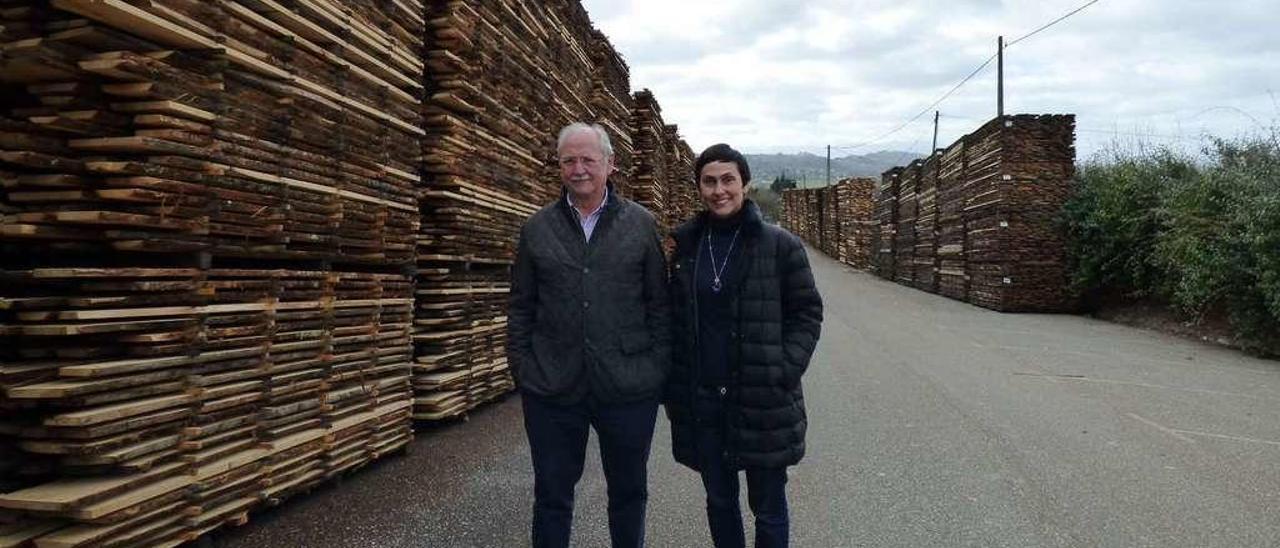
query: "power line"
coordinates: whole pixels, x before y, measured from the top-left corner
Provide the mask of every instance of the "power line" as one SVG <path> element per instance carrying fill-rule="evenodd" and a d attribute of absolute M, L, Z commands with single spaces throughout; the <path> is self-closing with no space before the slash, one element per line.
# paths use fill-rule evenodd
<path fill-rule="evenodd" d="M 953 87 L 941 97 L 907 121 L 890 131 L 869 141 L 852 145 L 832 147 L 842 149 L 853 149 L 872 144 L 895 134 L 916 121 L 928 112 L 932 110 L 975 76 L 995 59 L 997 55 L 992 55 L 972 72 Z"/>
<path fill-rule="evenodd" d="M 991 56 L 939 98 L 905 122 L 885 133 L 870 140 L 851 145 L 838 145 L 831 148 L 846 150 L 860 148 L 880 141 L 897 133 L 916 121 L 939 105 L 953 94 L 979 73 L 998 57 L 998 53 Z M 1004 45 L 1007 48 L 1033 36 L 1082 11 L 1101 0 L 1092 0 L 1066 14 Z"/>
<path fill-rule="evenodd" d="M 1012 41 L 1008 42 L 1005 46 L 1006 48 L 1035 35 L 1080 12 L 1101 0 L 1091 0 L 1085 4 L 1045 25 Z"/>

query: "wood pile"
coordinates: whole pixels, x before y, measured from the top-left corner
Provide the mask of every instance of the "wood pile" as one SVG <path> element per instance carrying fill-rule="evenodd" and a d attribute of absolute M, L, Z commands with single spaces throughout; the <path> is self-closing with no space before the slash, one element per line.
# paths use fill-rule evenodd
<path fill-rule="evenodd" d="M 509 269 L 518 232 L 527 216 L 559 196 L 560 184 L 554 161 L 555 133 L 569 121 L 596 121 L 610 130 L 622 172 L 613 178 L 624 195 L 646 195 L 659 219 L 683 218 L 700 206 L 686 181 L 694 155 L 662 117 L 656 100 L 631 96 L 626 65 L 575 0 L 537 2 L 463 0 L 217 0 L 0 0 L 0 387 L 0 545 L 82 546 L 177 545 L 405 446 L 412 438 L 411 417 L 437 419 L 456 415 L 513 389 L 504 351 Z M 645 165 L 650 179 L 634 182 Z"/>
<path fill-rule="evenodd" d="M 679 135 L 677 126 L 672 124 L 665 125 L 667 142 L 669 147 L 668 160 L 668 170 L 669 178 L 666 202 L 667 206 L 666 222 L 668 227 L 674 228 L 691 219 L 703 208 L 693 172 L 696 156 L 688 145 Z"/>
<path fill-rule="evenodd" d="M 921 161 L 917 160 L 906 166 L 897 174 L 899 193 L 896 205 L 896 214 L 898 221 L 894 244 L 895 281 L 904 285 L 914 286 L 915 280 L 916 224 L 919 204 L 917 191 L 919 187 Z"/>
<path fill-rule="evenodd" d="M 632 182 L 631 197 L 641 205 L 656 213 L 669 211 L 668 204 L 668 193 L 674 173 L 672 173 L 672 151 L 668 142 L 666 126 L 663 121 L 660 107 L 652 92 L 646 89 L 634 93 L 634 107 L 630 121 L 630 126 L 637 159 L 635 163 Z M 672 221 L 663 213 L 659 218 L 669 223 Z"/>
<path fill-rule="evenodd" d="M 782 191 L 780 197 L 782 217 L 779 221 L 780 226 L 781 226 L 793 234 L 800 235 L 800 231 L 799 224 L 803 214 L 803 202 L 802 193 L 797 189 L 787 189 Z"/>
<path fill-rule="evenodd" d="M 1074 169 L 1074 115 L 1015 115 L 992 120 L 972 136 L 972 154 L 967 154 L 970 169 L 966 180 L 964 217 L 967 234 L 966 253 L 969 278 L 968 302 L 1000 311 L 1031 311 L 1060 312 L 1073 310 L 1076 304 L 1069 290 L 1064 236 L 1056 224 L 1062 207 L 1071 194 Z"/>
<path fill-rule="evenodd" d="M 966 248 L 967 232 L 964 220 L 964 178 L 967 171 L 967 155 L 966 140 L 962 139 L 941 153 L 937 194 L 938 212 L 937 235 L 938 279 L 938 294 L 963 301 L 968 293 L 968 276 L 966 270 Z"/>
<path fill-rule="evenodd" d="M 7 483 L 0 504 L 6 511 L 5 541 L 50 546 L 177 545 L 314 485 L 404 446 L 409 440 L 412 280 L 404 271 L 413 259 L 419 177 L 423 18 L 416 1 L 282 4 L 267 0 L 237 2 L 57 0 L 4 4 L 0 72 L 6 109 L 0 114 L 1 225 L 0 360 L 0 450 Z"/>
<path fill-rule="evenodd" d="M 839 254 L 839 245 L 842 238 L 839 195 L 834 184 L 817 189 L 818 198 L 819 240 L 820 250 L 829 256 L 836 258 Z"/>
<path fill-rule="evenodd" d="M 1017 115 L 994 119 L 928 160 L 889 170 L 883 175 L 877 205 L 880 233 L 877 274 L 901 283 L 999 311 L 1070 312 L 1077 304 L 1069 290 L 1064 237 L 1056 221 L 1071 192 L 1074 169 L 1074 115 Z"/>
<path fill-rule="evenodd" d="M 874 215 L 875 205 L 874 196 L 876 180 L 867 178 L 846 178 L 834 186 L 840 208 L 837 217 L 840 228 L 840 234 L 837 251 L 838 260 L 860 270 L 866 270 L 870 268 L 873 240 L 879 227 Z"/>
<path fill-rule="evenodd" d="M 414 339 L 414 418 L 432 421 L 459 415 L 486 401 L 482 396 L 499 394 L 515 386 L 506 367 L 504 344 L 509 271 L 519 229 L 527 217 L 557 196 L 553 164 L 556 123 L 576 116 L 567 103 L 550 95 L 553 49 L 564 41 L 563 28 L 554 24 L 551 10 L 545 5 L 522 8 L 510 2 L 483 2 L 427 1 L 426 94 L 422 123 L 427 133 L 423 146 L 425 181 L 421 200 L 422 228 L 417 239 L 417 279 Z M 571 58 L 579 66 L 591 66 L 583 51 L 564 46 L 556 51 L 582 54 Z"/>
<path fill-rule="evenodd" d="M 629 198 L 634 198 L 631 182 L 635 152 L 630 124 L 635 102 L 630 90 L 629 68 L 604 34 L 597 30 L 593 30 L 590 51 L 595 66 L 591 104 L 594 115 L 591 120 L 602 125 L 609 133 L 614 150 L 615 163 L 617 170 L 610 178 L 620 193 Z"/>
<path fill-rule="evenodd" d="M 901 168 L 897 167 L 883 173 L 877 187 L 875 211 L 878 230 L 875 234 L 874 253 L 874 271 L 879 277 L 891 280 L 896 279 L 896 240 L 898 212 L 897 206 Z"/>
<path fill-rule="evenodd" d="M 937 223 L 937 187 L 939 168 L 939 155 L 935 153 L 923 161 L 919 168 L 916 197 L 917 202 L 915 226 L 915 250 L 913 254 L 914 274 L 914 287 L 932 293 L 937 293 L 937 241 L 936 237 Z"/>

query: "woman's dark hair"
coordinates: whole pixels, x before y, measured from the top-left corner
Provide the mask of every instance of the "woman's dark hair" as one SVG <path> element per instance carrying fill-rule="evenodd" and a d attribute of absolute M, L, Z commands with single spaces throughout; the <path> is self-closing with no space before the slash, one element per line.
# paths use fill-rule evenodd
<path fill-rule="evenodd" d="M 741 153 L 725 143 L 720 143 L 711 146 L 704 150 L 698 157 L 694 166 L 694 181 L 696 185 L 700 179 L 702 169 L 708 164 L 714 162 L 732 162 L 736 164 L 744 185 L 748 184 L 751 179 L 750 171 L 747 161 Z"/>

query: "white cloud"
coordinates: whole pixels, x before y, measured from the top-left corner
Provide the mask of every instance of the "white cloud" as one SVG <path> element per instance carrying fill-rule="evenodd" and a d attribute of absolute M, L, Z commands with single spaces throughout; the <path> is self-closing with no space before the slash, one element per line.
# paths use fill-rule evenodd
<path fill-rule="evenodd" d="M 1081 5 L 1085 0 L 808 0 L 802 3 L 783 0 L 582 0 L 585 7 L 631 65 L 633 89 L 651 88 L 662 105 L 665 121 L 677 124 L 694 149 L 724 140 L 749 151 L 821 151 L 826 144 L 847 145 L 874 139 L 916 115 L 995 52 L 995 36 L 1019 37 Z M 1106 145 L 1118 133 L 1151 133 L 1154 141 L 1189 144 L 1206 131 L 1225 136 L 1243 134 L 1280 119 L 1280 107 L 1270 92 L 1280 92 L 1280 9 L 1273 0 L 1238 0 L 1228 3 L 1193 0 L 1104 0 L 1011 48 L 1006 52 L 1006 113 L 1075 113 L 1079 129 L 1078 146 L 1083 156 Z M 942 104 L 941 144 L 972 130 L 995 114 L 994 63 Z M 894 135 L 856 152 L 904 148 L 926 151 L 931 133 L 932 112 Z"/>

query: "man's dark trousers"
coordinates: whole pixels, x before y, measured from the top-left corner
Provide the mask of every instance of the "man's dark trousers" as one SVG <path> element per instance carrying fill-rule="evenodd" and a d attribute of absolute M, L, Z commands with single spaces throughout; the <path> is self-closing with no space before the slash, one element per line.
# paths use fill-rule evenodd
<path fill-rule="evenodd" d="M 535 500 L 532 539 L 533 548 L 568 547 L 573 515 L 574 489 L 583 471 L 589 427 L 595 428 L 599 442 L 603 469 L 607 484 L 609 527 L 613 548 L 641 548 L 644 544 L 644 526 L 647 498 L 647 463 L 656 420 L 657 400 L 618 404 L 604 404 L 590 399 L 574 405 L 562 405 L 525 393 L 522 397 L 525 425 L 530 445 L 535 476 Z"/>

